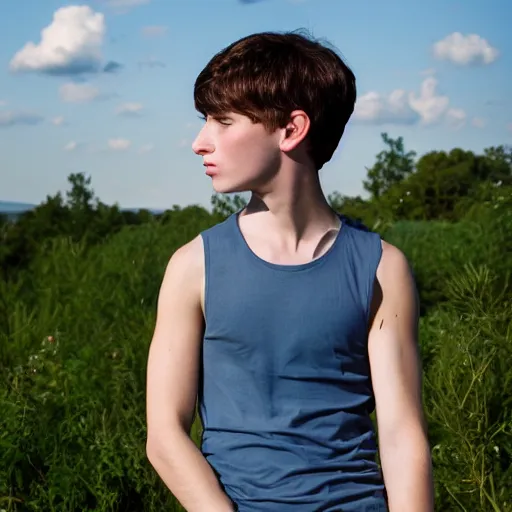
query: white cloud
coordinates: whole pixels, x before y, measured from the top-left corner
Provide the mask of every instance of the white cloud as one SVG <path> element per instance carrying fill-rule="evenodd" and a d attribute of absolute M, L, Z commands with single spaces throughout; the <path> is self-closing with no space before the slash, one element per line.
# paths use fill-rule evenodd
<path fill-rule="evenodd" d="M 458 129 L 465 125 L 467 115 L 463 109 L 457 108 L 450 108 L 446 114 L 446 119 L 449 125 L 455 129 Z"/>
<path fill-rule="evenodd" d="M 427 125 L 433 124 L 439 121 L 448 108 L 449 102 L 449 98 L 446 96 L 436 95 L 436 89 L 439 82 L 432 76 L 428 77 L 422 82 L 419 95 L 413 93 L 409 93 L 409 103 L 412 109 L 417 112 L 421 119 L 421 123 Z"/>
<path fill-rule="evenodd" d="M 154 25 L 152 26 L 146 26 L 141 29 L 142 34 L 146 37 L 158 37 L 163 35 L 167 32 L 168 28 L 167 26 L 159 25 Z"/>
<path fill-rule="evenodd" d="M 100 71 L 102 58 L 101 49 L 106 29 L 104 15 L 93 11 L 88 5 L 63 7 L 55 11 L 52 23 L 41 31 L 41 39 L 39 43 L 27 42 L 24 47 L 15 54 L 10 63 L 10 69 L 15 72 L 26 71 L 63 75 Z"/>
<path fill-rule="evenodd" d="M 7 102 L 3 100 L 0 100 L 0 108 L 6 106 L 7 104 Z"/>
<path fill-rule="evenodd" d="M 509 123 L 507 126 L 508 131 L 512 132 L 512 123 Z"/>
<path fill-rule="evenodd" d="M 57 116 L 59 117 L 55 117 L 50 121 L 56 126 L 60 126 L 64 124 L 65 122 L 65 120 L 63 116 Z"/>
<path fill-rule="evenodd" d="M 131 146 L 131 142 L 129 140 L 121 138 L 117 138 L 115 139 L 111 139 L 108 141 L 108 145 L 111 150 L 118 151 L 122 151 L 126 150 Z"/>
<path fill-rule="evenodd" d="M 182 138 L 178 143 L 178 147 L 182 148 L 188 146 L 190 144 L 189 139 L 185 138 Z"/>
<path fill-rule="evenodd" d="M 155 147 L 154 144 L 150 143 L 144 145 L 139 148 L 139 154 L 145 154 L 150 152 L 154 150 Z"/>
<path fill-rule="evenodd" d="M 74 151 L 77 147 L 78 145 L 76 141 L 70 141 L 64 146 L 64 150 L 70 152 L 70 151 Z"/>
<path fill-rule="evenodd" d="M 456 64 L 462 65 L 477 64 L 489 64 L 495 61 L 499 54 L 498 50 L 490 45 L 487 40 L 476 34 L 472 34 L 464 35 L 459 32 L 454 32 L 443 39 L 435 43 L 433 47 L 434 55 L 439 59 L 448 60 Z"/>
<path fill-rule="evenodd" d="M 126 103 L 119 106 L 116 110 L 117 115 L 131 117 L 140 115 L 143 108 L 143 105 L 139 103 Z"/>
<path fill-rule="evenodd" d="M 353 118 L 358 122 L 373 124 L 410 124 L 419 123 L 423 125 L 430 125 L 441 121 L 447 112 L 449 104 L 449 98 L 436 92 L 438 82 L 433 76 L 429 76 L 423 80 L 419 93 L 409 92 L 402 89 L 396 89 L 386 96 L 376 92 L 369 92 L 361 96 L 357 102 Z"/>
<path fill-rule="evenodd" d="M 43 116 L 35 113 L 23 111 L 5 111 L 1 110 L 0 113 L 0 127 L 11 127 L 17 125 L 33 125 L 38 124 L 44 120 Z"/>
<path fill-rule="evenodd" d="M 474 117 L 471 122 L 472 126 L 479 128 L 483 128 L 486 126 L 487 122 L 486 120 L 482 118 Z"/>
<path fill-rule="evenodd" d="M 100 94 L 99 89 L 89 84 L 78 84 L 70 82 L 62 85 L 59 90 L 61 100 L 68 103 L 84 103 L 92 101 L 98 98 Z"/>
<path fill-rule="evenodd" d="M 370 122 L 374 124 L 396 123 L 397 124 L 410 124 L 415 122 L 417 118 L 417 114 L 412 109 L 409 104 L 407 93 L 405 90 L 398 89 L 385 96 L 375 92 L 369 92 L 361 96 L 357 102 L 354 115 L 357 120 L 364 122 Z"/>

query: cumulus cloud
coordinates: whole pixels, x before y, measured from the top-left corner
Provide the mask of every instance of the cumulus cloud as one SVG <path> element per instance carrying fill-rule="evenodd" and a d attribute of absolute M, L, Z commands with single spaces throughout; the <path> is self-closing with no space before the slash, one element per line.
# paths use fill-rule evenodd
<path fill-rule="evenodd" d="M 84 103 L 92 101 L 100 97 L 100 93 L 99 89 L 89 84 L 79 84 L 70 82 L 62 85 L 59 90 L 59 93 L 61 100 L 67 103 Z"/>
<path fill-rule="evenodd" d="M 459 32 L 454 32 L 443 39 L 435 43 L 433 47 L 434 54 L 438 59 L 447 60 L 459 65 L 482 64 L 489 64 L 495 61 L 499 55 L 499 51 L 495 48 L 491 46 L 487 40 L 476 34 L 472 34 L 464 35 Z"/>
<path fill-rule="evenodd" d="M 119 106 L 116 110 L 117 115 L 127 117 L 136 117 L 140 116 L 143 108 L 143 105 L 139 103 L 126 103 Z"/>
<path fill-rule="evenodd" d="M 388 123 L 403 124 L 413 124 L 418 118 L 418 114 L 411 108 L 406 91 L 399 89 L 392 92 L 387 96 L 381 94 L 377 92 L 369 92 L 361 96 L 357 102 L 354 114 L 355 119 L 362 122 L 369 122 L 373 124 L 384 124 Z"/>
<path fill-rule="evenodd" d="M 45 119 L 40 115 L 35 113 L 23 111 L 0 111 L 0 127 L 12 127 L 18 125 L 35 125 L 40 123 Z"/>
<path fill-rule="evenodd" d="M 369 92 L 361 96 L 357 101 L 354 114 L 355 121 L 362 123 L 379 125 L 384 124 L 414 124 L 431 125 L 439 122 L 446 116 L 449 104 L 449 97 L 437 94 L 438 81 L 433 76 L 429 76 L 422 81 L 419 93 L 409 92 L 402 89 L 397 89 L 386 95 L 376 92 Z"/>
<path fill-rule="evenodd" d="M 111 150 L 116 151 L 122 151 L 126 150 L 131 146 L 131 142 L 129 140 L 121 138 L 117 138 L 113 139 L 108 140 L 108 146 Z"/>
<path fill-rule="evenodd" d="M 421 119 L 422 124 L 432 124 L 438 122 L 446 111 L 449 104 L 449 98 L 446 96 L 438 95 L 436 92 L 438 82 L 433 76 L 428 77 L 422 82 L 419 94 L 409 93 L 409 103 L 412 109 L 417 112 Z"/>
<path fill-rule="evenodd" d="M 167 32 L 168 28 L 167 26 L 159 25 L 154 25 L 152 26 L 146 26 L 141 29 L 142 35 L 146 37 L 158 37 L 163 35 Z"/>
<path fill-rule="evenodd" d="M 103 63 L 102 47 L 106 31 L 104 15 L 94 11 L 87 5 L 81 6 L 66 6 L 55 11 L 52 22 L 41 31 L 39 43 L 27 42 L 14 56 L 10 62 L 10 69 L 14 72 L 34 72 L 55 75 L 75 75 L 85 73 L 110 72 L 119 70 L 120 64 L 113 62 Z"/>

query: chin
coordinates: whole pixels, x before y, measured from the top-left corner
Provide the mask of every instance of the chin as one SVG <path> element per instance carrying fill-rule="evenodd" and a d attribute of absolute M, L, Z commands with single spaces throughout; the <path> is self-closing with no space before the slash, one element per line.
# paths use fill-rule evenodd
<path fill-rule="evenodd" d="M 216 193 L 223 194 L 241 193 L 249 191 L 250 189 L 249 187 L 242 184 L 238 184 L 217 182 L 214 178 L 212 181 L 213 188 Z"/>

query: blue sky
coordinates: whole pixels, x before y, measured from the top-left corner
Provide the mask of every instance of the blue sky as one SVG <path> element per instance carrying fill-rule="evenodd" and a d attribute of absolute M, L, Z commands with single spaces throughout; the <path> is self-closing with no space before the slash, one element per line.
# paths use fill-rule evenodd
<path fill-rule="evenodd" d="M 173 205 L 209 204 L 212 188 L 199 157 L 191 151 L 191 142 L 201 125 L 193 106 L 193 82 L 213 54 L 240 37 L 259 31 L 308 29 L 313 36 L 329 40 L 340 51 L 356 74 L 359 89 L 356 111 L 334 158 L 320 171 L 326 194 L 335 190 L 348 195 L 364 194 L 361 182 L 382 146 L 381 132 L 403 137 L 407 148 L 422 154 L 430 150 L 460 147 L 478 152 L 487 146 L 512 143 L 512 39 L 509 34 L 512 11 L 511 0 L 475 0 L 415 2 L 404 0 L 350 2 L 343 0 L 268 0 L 245 2 L 238 0 L 92 0 L 79 3 L 53 0 L 2 1 L 0 17 L 0 199 L 39 203 L 49 194 L 68 189 L 67 176 L 74 171 L 91 175 L 93 188 L 103 202 L 129 207 L 167 208 Z"/>

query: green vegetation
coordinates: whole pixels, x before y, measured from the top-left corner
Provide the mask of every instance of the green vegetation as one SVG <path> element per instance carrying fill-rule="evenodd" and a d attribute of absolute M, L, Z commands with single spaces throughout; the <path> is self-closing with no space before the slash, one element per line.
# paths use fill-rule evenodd
<path fill-rule="evenodd" d="M 202 207 L 174 208 L 156 216 L 148 212 L 129 213 L 103 204 L 95 198 L 88 179 L 81 174 L 69 176 L 71 188 L 65 200 L 59 193 L 13 223 L 2 220 L 0 234 L 0 511 L 146 511 L 181 510 L 145 457 L 145 379 L 147 352 L 154 325 L 157 293 L 170 254 L 206 227 L 212 226 L 243 204 L 240 198 L 213 197 L 211 213 Z M 361 221 L 404 251 L 414 268 L 422 304 L 420 341 L 424 372 L 424 397 L 435 469 L 436 511 L 512 511 L 512 288 L 509 281 L 512 262 L 512 149 L 491 147 L 480 156 L 457 148 L 450 152 L 431 152 L 419 158 L 405 150 L 402 139 L 392 140 L 383 133 L 384 150 L 368 173 L 365 188 L 372 194 L 369 200 L 332 195 L 329 199 L 335 209 Z M 201 427 L 196 421 L 192 437 L 198 442 Z"/>

